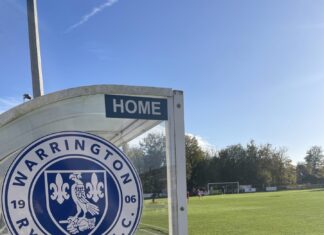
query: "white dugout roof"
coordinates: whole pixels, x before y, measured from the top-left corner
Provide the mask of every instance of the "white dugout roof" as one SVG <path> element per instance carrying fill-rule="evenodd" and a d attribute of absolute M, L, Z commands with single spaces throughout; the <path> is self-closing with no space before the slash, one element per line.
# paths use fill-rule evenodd
<path fill-rule="evenodd" d="M 183 95 L 181 91 L 175 91 L 171 89 L 146 87 L 111 85 L 98 85 L 92 86 L 74 88 L 61 91 L 42 96 L 20 105 L 0 115 L 0 185 L 1 187 L 3 178 L 11 162 L 21 149 L 38 138 L 55 132 L 64 131 L 82 131 L 92 133 L 103 137 L 117 146 L 121 146 L 162 122 L 161 120 L 126 119 L 124 118 L 106 118 L 105 95 L 123 95 L 141 97 L 167 99 L 167 104 L 168 118 L 166 126 L 167 148 L 168 176 L 169 208 L 169 234 L 179 234 L 184 235 L 188 234 L 187 227 L 186 189 L 184 139 L 183 108 Z"/>

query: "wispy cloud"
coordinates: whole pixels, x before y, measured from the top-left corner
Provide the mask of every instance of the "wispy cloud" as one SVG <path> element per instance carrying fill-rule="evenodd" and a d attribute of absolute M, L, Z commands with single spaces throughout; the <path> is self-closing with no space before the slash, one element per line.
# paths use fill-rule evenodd
<path fill-rule="evenodd" d="M 165 128 L 163 124 L 159 124 L 161 125 L 158 125 L 151 129 L 139 136 L 134 139 L 130 142 L 129 141 L 129 145 L 132 147 L 136 147 L 139 146 L 140 142 L 145 138 L 149 135 L 148 134 L 152 133 L 153 134 L 165 134 Z"/>
<path fill-rule="evenodd" d="M 195 137 L 197 140 L 199 145 L 203 150 L 208 152 L 211 153 L 215 153 L 216 151 L 216 146 L 212 144 L 207 140 L 203 137 L 198 135 L 195 135 L 190 133 L 186 133 L 186 135 L 193 137 Z"/>
<path fill-rule="evenodd" d="M 0 98 L 0 113 L 2 113 L 14 107 L 15 106 L 19 105 L 22 102 L 20 101 L 16 98 L 9 97 L 11 98 Z"/>
<path fill-rule="evenodd" d="M 105 9 L 106 8 L 111 6 L 119 1 L 120 0 L 107 0 L 102 4 L 93 8 L 91 12 L 83 16 L 80 21 L 71 26 L 65 31 L 66 33 L 70 32 L 78 27 L 82 25 L 88 21 L 94 16 Z"/>
<path fill-rule="evenodd" d="M 197 140 L 199 145 L 202 149 L 202 150 L 207 152 L 211 154 L 215 154 L 217 151 L 216 146 L 212 144 L 207 140 L 204 137 L 190 133 L 187 133 L 185 134 L 191 137 L 195 137 Z M 136 138 L 129 143 L 131 147 L 135 147 L 140 145 L 139 144 L 149 133 L 160 134 L 165 134 L 165 126 L 162 124 L 153 128 L 147 132 Z"/>

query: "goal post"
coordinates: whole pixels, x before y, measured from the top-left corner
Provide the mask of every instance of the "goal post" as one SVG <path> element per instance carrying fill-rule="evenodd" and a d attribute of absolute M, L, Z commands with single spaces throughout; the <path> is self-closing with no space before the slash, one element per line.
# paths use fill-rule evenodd
<path fill-rule="evenodd" d="M 232 194 L 239 193 L 239 182 L 212 182 L 207 184 L 208 195 L 223 194 Z"/>

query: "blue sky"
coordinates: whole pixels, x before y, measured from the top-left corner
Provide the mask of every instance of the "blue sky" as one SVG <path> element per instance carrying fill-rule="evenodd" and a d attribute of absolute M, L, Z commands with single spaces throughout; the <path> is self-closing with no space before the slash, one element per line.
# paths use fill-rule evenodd
<path fill-rule="evenodd" d="M 296 162 L 302 160 L 308 148 L 313 145 L 324 145 L 324 13 L 324 1 L 318 0 L 227 0 L 182 0 L 176 1 L 157 0 L 38 0 L 45 93 L 67 88 L 93 84 L 120 84 L 168 87 L 185 91 L 185 113 L 186 131 L 198 135 L 218 149 L 233 144 L 240 143 L 244 144 L 253 139 L 259 144 L 270 143 L 277 147 L 287 147 L 289 156 Z M 31 93 L 31 81 L 27 31 L 25 0 L 0 0 L 0 112 L 22 101 L 22 93 Z"/>

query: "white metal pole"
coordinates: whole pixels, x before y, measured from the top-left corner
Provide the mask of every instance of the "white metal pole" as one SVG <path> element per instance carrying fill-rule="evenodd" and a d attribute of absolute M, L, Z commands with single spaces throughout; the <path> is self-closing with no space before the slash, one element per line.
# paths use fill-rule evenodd
<path fill-rule="evenodd" d="M 187 206 L 186 170 L 185 147 L 184 117 L 183 100 L 183 93 L 180 91 L 174 91 L 173 96 L 168 98 L 168 120 L 166 128 L 167 146 L 167 162 L 168 170 L 167 168 L 169 203 L 169 235 L 188 235 Z"/>
<path fill-rule="evenodd" d="M 38 26 L 37 4 L 37 0 L 27 0 L 27 10 L 28 20 L 29 42 L 30 52 L 31 68 L 32 76 L 33 94 L 34 98 L 41 96 L 44 94 L 43 86 L 42 67 L 41 63 L 40 46 Z"/>
<path fill-rule="evenodd" d="M 173 95 L 174 99 L 173 109 L 174 113 L 174 129 L 175 139 L 174 137 L 175 145 L 175 152 L 177 187 L 177 193 L 178 215 L 178 234 L 184 235 L 188 234 L 187 207 L 187 193 L 186 170 L 185 142 L 184 110 L 184 106 L 183 93 L 182 91 L 174 91 Z"/>

